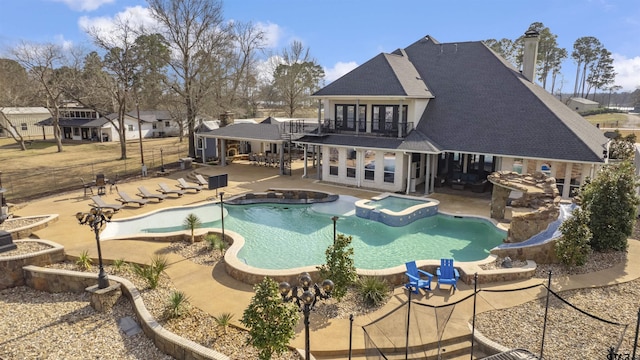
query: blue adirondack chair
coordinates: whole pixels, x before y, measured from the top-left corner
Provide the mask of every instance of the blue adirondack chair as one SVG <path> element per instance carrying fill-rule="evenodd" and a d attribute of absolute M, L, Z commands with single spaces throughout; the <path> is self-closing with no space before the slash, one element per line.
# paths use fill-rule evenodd
<path fill-rule="evenodd" d="M 437 287 L 439 288 L 440 284 L 444 284 L 451 285 L 455 289 L 457 289 L 457 281 L 460 276 L 458 270 L 453 266 L 454 260 L 452 259 L 441 259 L 441 266 L 437 268 L 437 275 L 438 279 L 437 280 L 438 284 Z"/>
<path fill-rule="evenodd" d="M 409 282 L 405 284 L 405 288 L 412 290 L 413 288 L 413 292 L 417 294 L 421 288 L 422 289 L 431 290 L 431 282 L 433 275 L 425 271 L 419 269 L 414 261 L 410 261 L 405 264 L 407 271 L 405 274 L 407 275 Z"/>

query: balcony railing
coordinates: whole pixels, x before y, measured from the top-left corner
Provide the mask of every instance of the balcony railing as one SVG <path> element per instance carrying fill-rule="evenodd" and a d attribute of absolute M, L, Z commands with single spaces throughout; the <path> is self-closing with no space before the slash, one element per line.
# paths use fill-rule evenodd
<path fill-rule="evenodd" d="M 366 121 L 357 121 L 325 119 L 321 129 L 322 133 L 338 133 L 355 134 L 367 136 L 401 137 L 406 137 L 414 128 L 412 122 L 400 123 L 393 123 L 389 122 L 385 123 Z M 372 129 L 367 133 L 367 128 Z M 356 132 L 356 125 L 358 129 Z"/>

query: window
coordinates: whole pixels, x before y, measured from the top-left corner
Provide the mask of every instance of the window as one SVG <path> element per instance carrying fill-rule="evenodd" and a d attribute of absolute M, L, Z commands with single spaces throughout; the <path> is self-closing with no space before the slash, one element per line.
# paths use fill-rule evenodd
<path fill-rule="evenodd" d="M 152 124 L 152 129 L 157 129 L 157 124 L 155 123 Z"/>
<path fill-rule="evenodd" d="M 356 150 L 352 150 L 350 148 L 347 152 L 346 169 L 346 174 L 348 178 L 355 178 L 356 176 L 356 164 L 357 154 Z"/>
<path fill-rule="evenodd" d="M 399 105 L 374 105 L 372 109 L 372 132 L 388 132 L 397 131 L 399 120 Z M 407 115 L 408 106 L 403 104 L 402 113 L 402 123 L 406 123 L 408 118 Z"/>
<path fill-rule="evenodd" d="M 364 176 L 365 180 L 372 180 L 372 182 L 375 178 L 375 159 L 376 155 L 375 151 L 366 151 L 364 154 L 365 157 L 364 162 Z"/>
<path fill-rule="evenodd" d="M 331 147 L 329 149 L 329 171 L 330 175 L 338 176 L 339 174 L 339 152 L 337 148 Z"/>
<path fill-rule="evenodd" d="M 344 104 L 339 104 L 335 106 L 335 111 L 336 129 L 340 129 L 351 130 L 355 131 L 356 127 L 356 122 L 355 113 L 356 105 Z M 366 131 L 366 105 L 359 105 L 359 130 Z"/>
<path fill-rule="evenodd" d="M 21 123 L 21 129 L 22 131 L 26 131 L 27 129 L 27 123 Z"/>
<path fill-rule="evenodd" d="M 386 182 L 393 183 L 395 179 L 395 163 L 396 157 L 395 153 L 391 152 L 386 152 L 384 155 L 384 182 Z"/>
<path fill-rule="evenodd" d="M 165 121 L 164 126 L 167 127 L 171 127 L 171 125 L 170 121 Z"/>
<path fill-rule="evenodd" d="M 134 129 L 133 125 L 129 124 L 128 127 L 128 131 L 134 131 Z"/>
<path fill-rule="evenodd" d="M 80 134 L 80 128 L 75 127 L 74 129 L 73 127 L 73 132 L 74 136 L 79 136 Z"/>
<path fill-rule="evenodd" d="M 519 174 L 522 174 L 523 168 L 523 160 L 521 159 L 515 159 L 513 164 L 512 171 L 513 171 Z"/>

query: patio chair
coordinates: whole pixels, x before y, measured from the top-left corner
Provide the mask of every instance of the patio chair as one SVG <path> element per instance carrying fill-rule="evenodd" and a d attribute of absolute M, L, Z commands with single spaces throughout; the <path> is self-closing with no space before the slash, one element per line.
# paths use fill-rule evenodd
<path fill-rule="evenodd" d="M 412 290 L 415 294 L 419 293 L 419 289 L 431 290 L 431 283 L 433 276 L 432 274 L 425 271 L 419 269 L 414 261 L 410 261 L 405 264 L 407 270 L 405 274 L 408 278 L 409 282 L 405 284 L 405 288 Z"/>
<path fill-rule="evenodd" d="M 199 192 L 202 190 L 202 186 L 198 185 L 191 185 L 186 182 L 184 178 L 178 178 L 177 180 L 178 182 L 177 187 L 184 191 L 193 190 L 195 190 L 195 192 Z"/>
<path fill-rule="evenodd" d="M 115 199 L 118 201 L 122 203 L 122 205 L 128 205 L 129 203 L 133 203 L 137 204 L 141 207 L 150 201 L 149 199 L 136 199 L 129 196 L 126 192 L 117 190 L 119 191 L 117 191 L 120 197 L 120 198 Z"/>
<path fill-rule="evenodd" d="M 80 180 L 82 184 L 84 191 L 84 197 L 88 196 L 87 195 L 87 191 L 88 191 L 92 194 L 90 195 L 94 195 L 93 190 L 93 188 L 94 184 L 85 182 L 83 178 L 81 176 Z"/>
<path fill-rule="evenodd" d="M 90 198 L 94 202 L 90 206 L 103 209 L 108 209 L 112 210 L 116 212 L 121 209 L 124 205 L 116 204 L 112 204 L 106 203 L 99 195 L 95 195 Z"/>
<path fill-rule="evenodd" d="M 106 193 L 106 189 L 107 181 L 104 174 L 97 174 L 96 177 L 95 185 L 98 189 L 97 193 L 99 194 L 97 195 L 103 195 Z"/>
<path fill-rule="evenodd" d="M 437 268 L 436 274 L 438 278 L 437 280 L 438 284 L 437 287 L 439 288 L 440 284 L 444 284 L 451 285 L 455 289 L 457 289 L 457 281 L 460 276 L 458 270 L 454 266 L 454 259 L 441 259 L 441 266 Z"/>
<path fill-rule="evenodd" d="M 159 201 L 157 202 L 160 202 L 164 200 L 167 196 L 168 195 L 152 193 L 143 186 L 141 186 L 137 188 L 139 192 L 137 195 L 144 199 L 150 199 L 148 200 L 155 199 Z"/>
<path fill-rule="evenodd" d="M 169 186 L 164 183 L 158 183 L 159 189 L 157 189 L 157 191 L 165 195 L 176 195 L 179 197 L 183 195 L 184 195 L 185 191 L 184 190 L 174 189 L 170 188 Z"/>
<path fill-rule="evenodd" d="M 198 184 L 201 186 L 205 187 L 206 185 L 208 188 L 208 180 L 204 178 L 201 174 L 195 174 L 196 182 Z"/>

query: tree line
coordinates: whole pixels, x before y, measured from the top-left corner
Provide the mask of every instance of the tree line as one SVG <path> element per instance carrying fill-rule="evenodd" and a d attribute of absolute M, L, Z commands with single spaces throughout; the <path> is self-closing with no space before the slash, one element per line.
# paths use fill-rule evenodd
<path fill-rule="evenodd" d="M 295 41 L 275 55 L 266 53 L 266 33 L 256 24 L 229 21 L 224 18 L 222 3 L 218 0 L 147 0 L 149 9 L 158 26 L 153 29 L 137 26 L 133 18 L 120 17 L 115 19 L 113 29 L 107 32 L 99 28 L 85 30 L 92 41 L 93 49 L 76 47 L 68 48 L 52 43 L 23 42 L 10 49 L 8 58 L 0 59 L 0 107 L 43 106 L 50 111 L 58 152 L 63 151 L 61 131 L 59 124 L 61 109 L 70 100 L 101 115 L 116 114 L 108 119 L 120 135 L 121 158 L 126 159 L 125 114 L 135 109 L 154 110 L 167 110 L 188 135 L 190 157 L 195 155 L 194 132 L 199 119 L 229 111 L 253 118 L 261 103 L 276 104 L 285 109 L 288 116 L 293 117 L 302 105 L 308 103 L 308 97 L 320 87 L 325 73 L 301 42 Z M 9 119 L 4 117 L 6 130 L 25 150 L 24 140 Z M 266 77 L 260 61 L 264 56 L 270 59 Z"/>
<path fill-rule="evenodd" d="M 586 98 L 590 95 L 595 96 L 597 90 L 612 93 L 622 88 L 615 84 L 615 74 L 612 55 L 596 37 L 586 36 L 575 40 L 570 56 L 577 68 L 573 92 L 573 96 Z M 544 89 L 548 89 L 554 95 L 561 72 L 562 62 L 569 57 L 569 53 L 567 49 L 559 47 L 556 34 L 552 33 L 550 29 L 540 22 L 535 22 L 530 25 L 528 30 L 536 30 L 539 34 L 539 41 L 536 68 L 537 79 Z M 523 60 L 524 35 L 514 40 L 504 38 L 499 40 L 493 39 L 484 40 L 485 44 L 517 68 L 521 67 Z M 563 89 L 559 88 L 556 92 L 561 93 Z"/>

